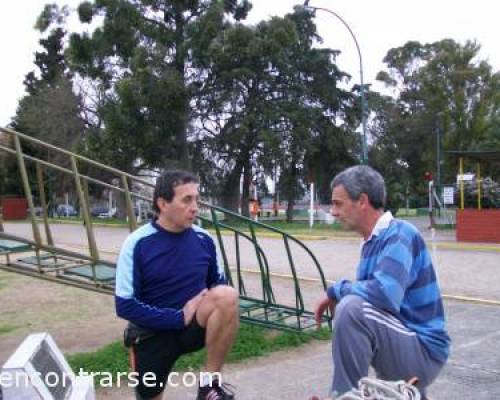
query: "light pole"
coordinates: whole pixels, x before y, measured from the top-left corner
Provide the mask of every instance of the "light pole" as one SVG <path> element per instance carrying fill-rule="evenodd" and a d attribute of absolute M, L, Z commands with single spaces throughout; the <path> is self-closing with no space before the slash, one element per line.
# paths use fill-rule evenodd
<path fill-rule="evenodd" d="M 441 112 L 438 112 L 435 120 L 436 142 L 436 172 L 437 184 L 434 186 L 437 187 L 437 195 L 442 202 L 443 200 L 443 190 L 441 184 L 441 129 L 440 122 L 442 118 L 441 116 Z M 441 208 L 438 206 L 438 217 L 440 214 Z"/>
<path fill-rule="evenodd" d="M 367 147 L 366 124 L 366 110 L 367 106 L 364 88 L 364 81 L 362 60 L 362 56 L 359 44 L 356 37 L 354 33 L 350 27 L 344 19 L 339 15 L 333 11 L 329 9 L 321 7 L 310 6 L 309 3 L 310 0 L 304 0 L 304 8 L 315 11 L 317 10 L 326 12 L 332 15 L 338 19 L 346 27 L 353 39 L 358 53 L 359 59 L 360 83 L 361 110 L 362 116 L 362 164 L 368 164 Z"/>

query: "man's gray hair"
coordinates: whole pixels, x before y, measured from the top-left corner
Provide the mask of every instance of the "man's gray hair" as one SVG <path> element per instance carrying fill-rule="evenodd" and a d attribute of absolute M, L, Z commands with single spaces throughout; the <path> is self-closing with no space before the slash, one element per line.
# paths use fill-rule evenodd
<path fill-rule="evenodd" d="M 379 172 L 368 166 L 362 165 L 358 165 L 346 169 L 335 176 L 331 186 L 332 190 L 337 186 L 342 185 L 352 200 L 358 200 L 363 192 L 366 194 L 371 205 L 376 209 L 383 209 L 386 201 L 386 191 L 384 179 Z"/>

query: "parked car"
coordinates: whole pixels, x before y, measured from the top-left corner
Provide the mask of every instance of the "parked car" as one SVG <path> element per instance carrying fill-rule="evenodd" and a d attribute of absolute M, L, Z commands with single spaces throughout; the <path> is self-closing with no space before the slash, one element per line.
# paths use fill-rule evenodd
<path fill-rule="evenodd" d="M 98 218 L 112 218 L 116 216 L 117 214 L 117 210 L 116 208 L 112 208 L 110 209 L 106 208 L 105 211 L 102 212 L 97 215 Z"/>
<path fill-rule="evenodd" d="M 64 217 L 77 216 L 78 214 L 74 207 L 71 205 L 61 204 L 56 207 L 56 215 L 59 217 Z"/>
<path fill-rule="evenodd" d="M 110 209 L 107 207 L 93 207 L 90 211 L 90 213 L 92 217 L 103 218 L 111 218 L 115 217 L 117 213 L 117 209 L 115 208 Z"/>
<path fill-rule="evenodd" d="M 90 213 L 92 217 L 98 217 L 99 215 L 108 213 L 109 211 L 107 207 L 93 207 L 92 209 L 91 207 Z"/>

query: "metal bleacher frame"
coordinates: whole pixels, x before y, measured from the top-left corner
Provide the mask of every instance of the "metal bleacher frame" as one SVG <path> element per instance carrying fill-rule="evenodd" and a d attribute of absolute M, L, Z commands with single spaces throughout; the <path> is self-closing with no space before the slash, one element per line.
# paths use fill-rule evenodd
<path fill-rule="evenodd" d="M 134 186 L 155 187 L 152 183 L 95 161 L 7 128 L 0 128 L 0 132 L 11 139 L 0 144 L 0 151 L 15 157 L 28 207 L 32 233 L 31 239 L 4 232 L 0 215 L 0 269 L 98 292 L 112 294 L 114 290 L 114 276 L 115 264 L 101 258 L 95 238 L 93 222 L 90 213 L 88 184 L 94 184 L 124 195 L 129 231 L 135 230 L 138 226 L 133 206 L 133 198 L 152 203 L 152 199 L 136 191 L 131 190 Z M 305 307 L 300 279 L 298 275 L 291 244 L 301 249 L 308 255 L 311 268 L 317 275 L 319 284 L 326 290 L 326 281 L 319 262 L 305 244 L 288 233 L 219 207 L 201 202 L 200 224 L 214 232 L 228 281 L 240 292 L 240 316 L 243 321 L 282 330 L 302 331 L 315 326 L 314 313 Z M 72 251 L 53 242 L 44 184 L 44 173 L 47 168 L 72 176 L 80 208 L 81 222 L 84 226 L 88 245 L 89 254 Z M 263 233 L 282 240 L 292 282 L 290 286 L 292 302 L 284 304 L 277 301 L 273 284 L 273 277 L 265 250 L 258 238 Z M 260 294 L 249 295 L 242 265 L 244 261 L 240 249 L 244 241 L 248 241 L 254 250 L 260 276 Z M 66 164 L 62 165 L 23 152 L 23 146 L 28 144 L 30 149 L 38 148 L 58 155 L 58 159 L 66 158 Z M 119 185 L 109 183 L 80 172 L 83 166 L 99 169 L 118 179 Z M 33 181 L 37 182 L 38 200 L 41 205 L 41 217 L 36 217 L 32 188 Z M 230 265 L 226 247 L 230 238 L 234 247 L 234 265 Z M 331 316 L 325 315 L 322 320 L 331 327 Z M 33 163 L 35 168 L 28 171 L 26 163 Z M 45 234 L 43 239 L 40 231 L 40 224 L 43 224 Z"/>

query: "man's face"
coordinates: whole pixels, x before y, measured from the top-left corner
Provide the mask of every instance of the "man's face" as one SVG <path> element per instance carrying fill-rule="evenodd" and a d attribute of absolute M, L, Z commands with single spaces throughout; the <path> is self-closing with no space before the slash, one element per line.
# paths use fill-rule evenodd
<path fill-rule="evenodd" d="M 361 198 L 358 200 L 352 200 L 349 196 L 343 185 L 337 185 L 332 192 L 332 203 L 331 214 L 340 221 L 345 228 L 351 229 L 357 231 L 360 224 L 362 206 L 361 208 Z"/>
<path fill-rule="evenodd" d="M 174 198 L 169 202 L 160 197 L 158 200 L 158 206 L 160 210 L 160 216 L 167 225 L 169 229 L 174 232 L 180 232 L 191 227 L 198 213 L 199 194 L 198 189 L 199 185 L 195 183 L 189 183 L 185 184 L 179 185 L 174 188 Z"/>

